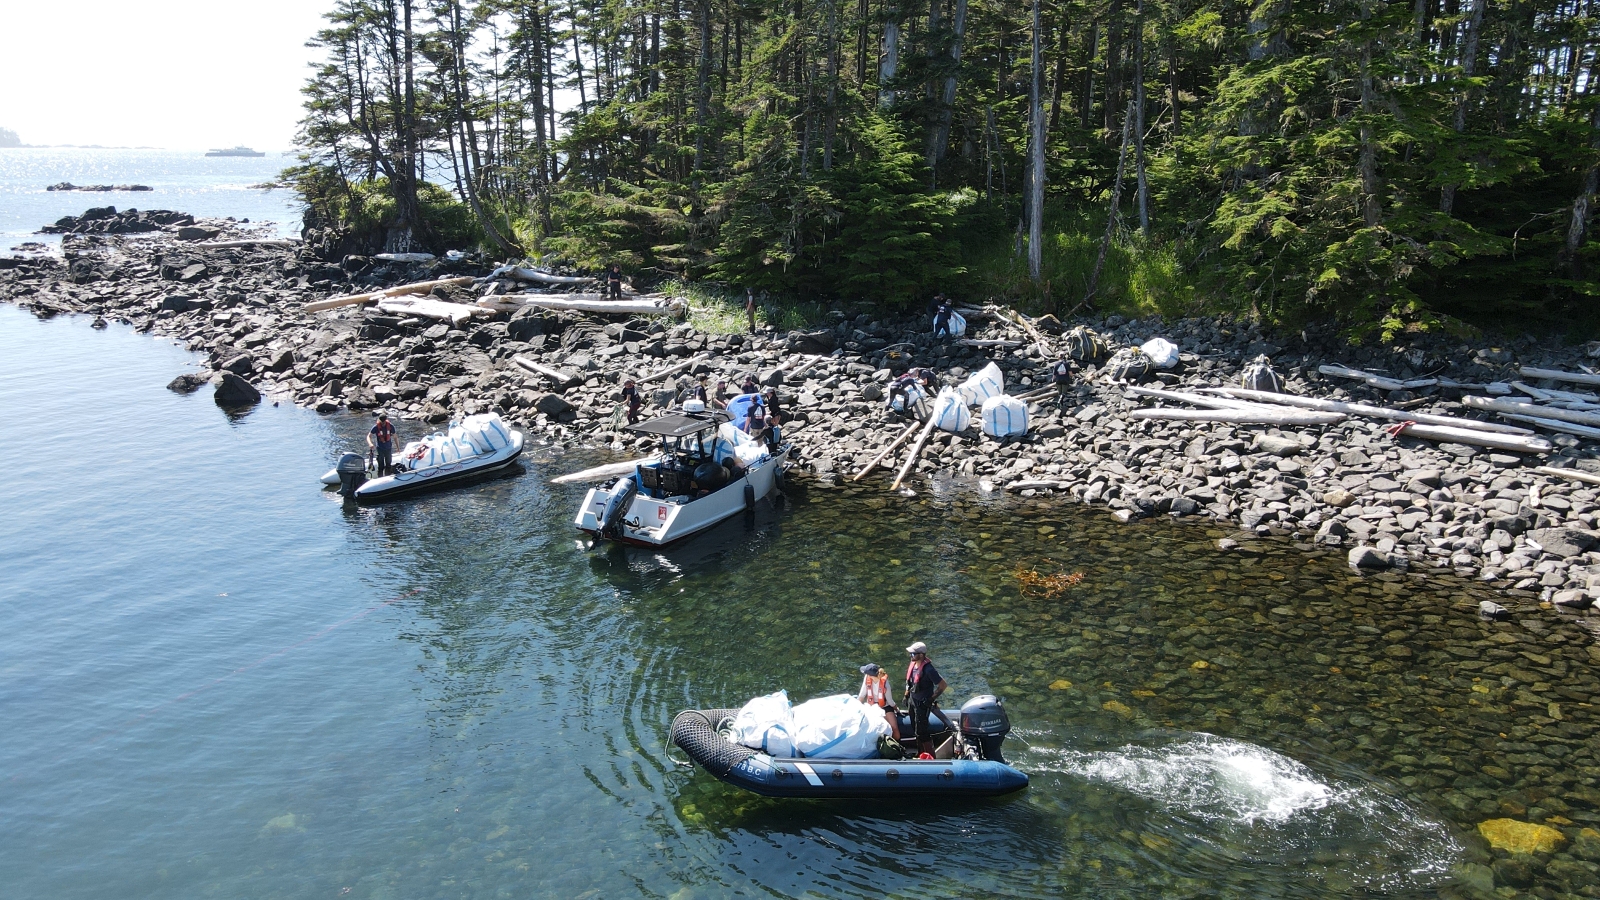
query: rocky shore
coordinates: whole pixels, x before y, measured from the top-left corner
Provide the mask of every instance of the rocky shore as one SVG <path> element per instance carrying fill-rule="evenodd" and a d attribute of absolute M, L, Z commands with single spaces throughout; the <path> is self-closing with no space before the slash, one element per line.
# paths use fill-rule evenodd
<path fill-rule="evenodd" d="M 403 439 L 463 414 L 494 410 L 548 445 L 593 444 L 635 453 L 648 447 L 619 432 L 621 381 L 639 378 L 651 410 L 670 407 L 697 377 L 775 386 L 801 469 L 820 488 L 845 482 L 908 426 L 883 403 L 890 381 L 911 366 L 931 366 L 950 384 L 993 361 L 1004 371 L 1008 392 L 1021 395 L 1045 387 L 1061 338 L 1044 334 L 1047 347 L 1000 315 L 974 315 L 969 337 L 1011 344 L 975 347 L 933 339 L 924 320 L 839 309 L 809 331 L 717 334 L 668 318 L 598 317 L 526 307 L 453 324 L 353 307 L 307 314 L 303 304 L 336 295 L 452 275 L 488 275 L 491 263 L 473 258 L 407 265 L 357 257 L 329 263 L 305 248 L 208 246 L 180 241 L 180 229 L 199 227 L 224 242 L 249 237 L 226 222 L 196 222 L 182 214 L 135 215 L 128 234 L 103 233 L 127 215 L 73 217 L 60 258 L 0 258 L 0 298 L 44 316 L 77 312 L 171 337 L 207 357 L 207 370 L 174 381 L 174 389 L 192 389 L 215 379 L 228 403 L 249 403 L 254 392 L 321 411 L 386 409 L 401 416 Z M 1199 515 L 1233 523 L 1244 533 L 1296 535 L 1308 542 L 1347 549 L 1353 567 L 1449 570 L 1503 588 L 1507 607 L 1541 605 L 1600 634 L 1600 616 L 1590 607 L 1600 588 L 1600 488 L 1534 470 L 1539 466 L 1600 474 L 1600 443 L 1557 434 L 1549 455 L 1525 455 L 1388 435 L 1382 423 L 1353 417 L 1327 426 L 1286 428 L 1130 418 L 1149 404 L 1091 366 L 1060 410 L 1053 395 L 1030 402 L 1030 431 L 1020 440 L 935 432 L 907 484 L 922 491 L 932 478 L 980 493 L 1002 491 L 1108 507 L 1119 519 Z M 1317 366 L 1333 362 L 1404 380 L 1430 375 L 1472 383 L 1517 380 L 1520 365 L 1578 370 L 1585 352 L 1519 338 L 1497 347 L 1440 335 L 1411 336 L 1392 346 L 1352 348 L 1331 331 L 1278 335 L 1245 323 L 1210 318 L 1126 321 L 1113 317 L 1082 320 L 1116 348 L 1163 336 L 1180 347 L 1181 364 L 1156 378 L 1172 388 L 1237 386 L 1247 361 L 1268 355 L 1289 393 L 1394 406 L 1421 413 L 1479 417 L 1449 385 L 1392 391 L 1321 375 Z M 437 287 L 435 297 L 469 303 L 520 284 Z M 516 361 L 519 357 L 553 371 L 538 375 Z M 898 469 L 903 448 L 884 464 Z"/>

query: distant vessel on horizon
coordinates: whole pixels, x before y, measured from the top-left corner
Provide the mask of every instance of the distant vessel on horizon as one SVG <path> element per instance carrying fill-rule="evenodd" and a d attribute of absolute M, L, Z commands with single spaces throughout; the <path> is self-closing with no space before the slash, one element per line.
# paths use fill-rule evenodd
<path fill-rule="evenodd" d="M 262 157 L 267 156 L 265 152 L 256 151 L 243 145 L 238 145 L 232 148 L 220 149 L 212 149 L 207 151 L 205 156 L 210 157 Z"/>

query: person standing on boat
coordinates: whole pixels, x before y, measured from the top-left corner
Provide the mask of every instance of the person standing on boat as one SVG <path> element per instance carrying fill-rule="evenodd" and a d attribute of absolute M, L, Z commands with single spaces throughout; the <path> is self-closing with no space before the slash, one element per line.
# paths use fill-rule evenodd
<path fill-rule="evenodd" d="M 622 398 L 627 405 L 628 424 L 633 425 L 638 423 L 642 401 L 639 391 L 633 379 L 626 379 L 621 394 Z"/>
<path fill-rule="evenodd" d="M 608 271 L 606 275 L 606 281 L 608 290 L 608 294 L 611 300 L 620 300 L 622 289 L 622 273 L 618 264 L 613 264 Z"/>
<path fill-rule="evenodd" d="M 376 472 L 379 477 L 389 474 L 393 469 L 392 457 L 393 445 L 397 431 L 390 422 L 386 413 L 379 413 L 376 424 L 368 431 L 367 442 L 376 455 Z"/>
<path fill-rule="evenodd" d="M 910 709 L 919 753 L 933 754 L 933 746 L 930 735 L 929 718 L 935 709 L 937 698 L 949 687 L 928 657 L 927 646 L 924 642 L 918 641 L 906 648 L 911 657 L 906 678 L 906 695 Z"/>
<path fill-rule="evenodd" d="M 898 721 L 898 711 L 893 703 L 888 681 L 888 673 L 873 662 L 859 668 L 864 677 L 858 696 L 858 702 L 878 709 L 883 713 L 890 728 L 890 737 L 899 740 Z"/>

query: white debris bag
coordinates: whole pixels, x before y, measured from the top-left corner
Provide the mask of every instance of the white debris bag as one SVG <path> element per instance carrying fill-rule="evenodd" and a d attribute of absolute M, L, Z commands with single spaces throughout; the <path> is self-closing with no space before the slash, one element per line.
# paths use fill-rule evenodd
<path fill-rule="evenodd" d="M 989 398 L 1004 394 L 1004 375 L 995 363 L 991 362 L 981 370 L 968 377 L 957 389 L 967 405 L 980 405 Z"/>
<path fill-rule="evenodd" d="M 781 691 L 752 699 L 741 708 L 733 723 L 730 739 L 735 743 L 765 752 L 774 757 L 792 757 L 796 754 L 793 736 L 795 725 L 792 708 L 786 691 Z"/>
<path fill-rule="evenodd" d="M 967 404 L 958 392 L 949 388 L 944 388 L 933 403 L 931 415 L 936 427 L 949 433 L 958 433 L 966 430 L 970 424 L 971 415 Z"/>
<path fill-rule="evenodd" d="M 879 737 L 889 735 L 889 726 L 881 711 L 862 704 L 852 695 L 841 694 L 813 699 L 792 708 L 794 746 L 798 755 L 815 758 L 862 759 L 877 757 Z"/>
<path fill-rule="evenodd" d="M 984 401 L 981 408 L 981 426 L 984 433 L 991 436 L 1002 438 L 1024 435 L 1028 429 L 1028 411 L 1026 403 L 1014 397 L 1002 395 Z"/>
<path fill-rule="evenodd" d="M 964 336 L 967 330 L 967 320 L 957 312 L 951 311 L 948 324 L 950 337 L 957 338 Z"/>
<path fill-rule="evenodd" d="M 1176 365 L 1179 360 L 1179 349 L 1175 344 L 1163 338 L 1155 337 L 1140 346 L 1141 351 L 1148 357 L 1156 368 L 1167 369 Z"/>
<path fill-rule="evenodd" d="M 713 459 L 719 463 L 726 462 L 730 457 L 738 460 L 740 464 L 748 466 L 766 458 L 770 455 L 764 443 L 755 439 L 732 423 L 724 423 L 719 426 L 713 449 Z"/>

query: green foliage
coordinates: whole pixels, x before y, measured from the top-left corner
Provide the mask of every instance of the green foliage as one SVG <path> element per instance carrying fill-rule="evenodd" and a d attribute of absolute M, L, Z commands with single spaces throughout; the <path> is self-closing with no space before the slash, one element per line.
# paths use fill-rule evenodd
<path fill-rule="evenodd" d="M 382 244 L 382 236 L 396 221 L 396 202 L 390 181 L 382 176 L 368 181 L 346 182 L 332 169 L 312 163 L 302 163 L 283 172 L 281 177 L 293 186 L 308 206 L 308 224 L 331 228 L 362 243 Z M 484 237 L 470 208 L 444 188 L 425 182 L 418 186 L 418 202 L 426 232 L 440 249 L 472 249 L 480 245 Z"/>

